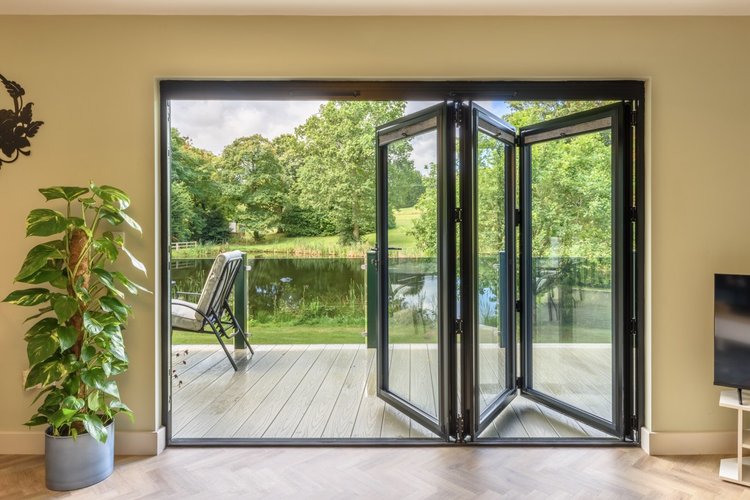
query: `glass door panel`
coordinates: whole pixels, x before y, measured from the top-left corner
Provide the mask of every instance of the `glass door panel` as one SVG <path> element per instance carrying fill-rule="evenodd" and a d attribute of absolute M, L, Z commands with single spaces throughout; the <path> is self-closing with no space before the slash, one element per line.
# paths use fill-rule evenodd
<path fill-rule="evenodd" d="M 515 395 L 515 340 L 513 315 L 509 312 L 514 306 L 514 214 L 515 202 L 514 197 L 515 129 L 487 111 L 473 103 L 470 107 L 471 117 L 467 133 L 471 151 L 467 175 L 464 206 L 472 211 L 463 223 L 471 241 L 472 252 L 465 252 L 464 259 L 469 260 L 464 281 L 467 286 L 466 294 L 474 295 L 466 302 L 465 314 L 472 327 L 465 333 L 473 332 L 471 343 L 473 347 L 469 361 L 473 366 L 472 380 L 474 384 L 471 390 L 474 410 L 468 412 L 476 416 L 471 433 L 476 437 L 493 420 Z"/>
<path fill-rule="evenodd" d="M 382 126 L 378 130 L 378 176 L 377 241 L 379 292 L 378 394 L 384 400 L 440 436 L 447 435 L 446 400 L 442 396 L 447 390 L 444 338 L 447 333 L 443 327 L 445 310 L 441 306 L 444 292 L 441 282 L 442 269 L 439 263 L 444 251 L 441 243 L 443 236 L 440 213 L 443 204 L 440 199 L 444 180 L 444 133 L 445 105 L 438 105 Z M 414 192 L 421 193 L 419 204 L 413 207 Z"/>
<path fill-rule="evenodd" d="M 621 248 L 623 226 L 618 211 L 622 201 L 620 176 L 622 169 L 620 162 L 622 106 L 613 105 L 521 129 L 522 155 L 522 174 L 524 181 L 524 322 L 524 361 L 523 390 L 536 399 L 602 430 L 618 434 L 621 427 L 621 334 L 622 294 L 617 291 L 623 276 Z"/>

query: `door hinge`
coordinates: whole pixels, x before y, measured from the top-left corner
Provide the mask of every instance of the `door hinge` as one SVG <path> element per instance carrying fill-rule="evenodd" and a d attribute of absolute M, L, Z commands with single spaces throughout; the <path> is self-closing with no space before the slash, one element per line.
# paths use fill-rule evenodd
<path fill-rule="evenodd" d="M 455 333 L 456 335 L 460 335 L 463 334 L 463 320 L 459 320 L 461 319 L 455 321 Z"/>
<path fill-rule="evenodd" d="M 634 106 L 632 109 L 631 107 L 631 116 L 630 125 L 634 127 L 636 126 L 637 122 L 637 110 Z"/>
<path fill-rule="evenodd" d="M 631 222 L 637 222 L 637 208 L 635 207 L 631 207 L 630 210 L 630 218 Z"/>
<path fill-rule="evenodd" d="M 459 223 L 463 221 L 463 212 L 462 208 L 455 208 L 454 211 L 454 221 L 455 223 Z"/>
<path fill-rule="evenodd" d="M 521 389 L 523 386 L 523 377 L 517 377 L 516 380 L 516 387 L 517 389 Z"/>
<path fill-rule="evenodd" d="M 521 224 L 521 210 L 519 209 L 515 209 L 514 215 L 515 219 L 515 224 L 516 226 L 520 226 Z"/>
<path fill-rule="evenodd" d="M 631 415 L 629 418 L 630 425 L 629 425 L 632 437 L 634 441 L 638 441 L 639 431 L 639 426 L 638 417 L 635 415 Z"/>
<path fill-rule="evenodd" d="M 522 312 L 522 301 L 520 300 L 516 300 L 515 304 L 515 308 L 516 312 Z"/>
<path fill-rule="evenodd" d="M 630 332 L 632 343 L 632 347 L 635 348 L 637 347 L 638 331 L 638 324 L 636 319 L 631 319 L 630 322 Z"/>
<path fill-rule="evenodd" d="M 457 102 L 455 105 L 454 111 L 455 113 L 454 117 L 455 125 L 457 126 L 461 126 L 463 125 L 464 117 L 463 107 L 461 103 Z"/>

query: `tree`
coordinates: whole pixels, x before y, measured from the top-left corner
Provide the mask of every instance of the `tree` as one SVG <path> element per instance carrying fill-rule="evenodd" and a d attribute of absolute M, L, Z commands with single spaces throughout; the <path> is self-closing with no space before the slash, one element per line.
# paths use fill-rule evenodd
<path fill-rule="evenodd" d="M 332 101 L 322 105 L 318 113 L 312 116 L 302 125 L 296 129 L 296 135 L 305 151 L 304 159 L 297 172 L 297 188 L 301 204 L 320 214 L 327 214 L 343 241 L 359 241 L 363 233 L 374 231 L 375 221 L 375 131 L 377 126 L 403 116 L 406 102 L 380 101 Z M 402 157 L 410 152 L 409 146 L 403 146 L 398 161 L 408 161 Z"/>
<path fill-rule="evenodd" d="M 171 237 L 173 241 L 196 240 L 210 242 L 226 241 L 229 236 L 229 223 L 226 214 L 227 209 L 226 202 L 220 195 L 220 187 L 215 175 L 217 159 L 213 154 L 192 145 L 189 138 L 181 136 L 178 130 L 173 128 L 171 132 L 171 167 L 173 198 L 171 202 L 171 220 L 172 232 Z"/>
<path fill-rule="evenodd" d="M 229 217 L 251 232 L 256 240 L 261 239 L 263 235 L 279 228 L 287 196 L 288 186 L 273 145 L 269 140 L 256 134 L 251 136 L 237 139 L 225 148 L 218 163 L 217 175 L 221 182 L 221 196 L 230 208 L 228 212 Z"/>

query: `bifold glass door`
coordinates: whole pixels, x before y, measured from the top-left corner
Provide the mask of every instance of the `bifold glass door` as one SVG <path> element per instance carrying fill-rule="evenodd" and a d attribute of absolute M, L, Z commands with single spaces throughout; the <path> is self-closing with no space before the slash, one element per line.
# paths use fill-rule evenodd
<path fill-rule="evenodd" d="M 378 396 L 444 439 L 475 440 L 519 394 L 614 436 L 622 436 L 624 425 L 624 330 L 625 166 L 628 153 L 624 103 L 614 104 L 517 129 L 474 103 L 445 102 L 378 128 L 377 201 L 378 341 L 377 358 Z M 404 248 L 392 222 L 398 196 L 398 179 L 409 152 L 416 148 L 431 155 L 419 169 L 427 196 L 420 248 Z M 521 185 L 516 189 L 516 172 Z"/>
<path fill-rule="evenodd" d="M 523 348 L 521 391 L 531 398 L 589 425 L 614 435 L 620 435 L 623 427 L 624 297 L 625 199 L 623 178 L 627 146 L 624 104 L 618 103 L 520 129 L 523 230 L 522 260 Z"/>
<path fill-rule="evenodd" d="M 445 220 L 452 207 L 447 196 L 448 191 L 453 190 L 448 159 L 448 106 L 441 104 L 382 126 L 377 130 L 377 215 L 376 220 L 378 285 L 378 341 L 377 358 L 378 396 L 439 436 L 446 438 L 451 434 L 450 424 L 453 400 L 450 394 L 454 375 L 451 337 L 455 307 L 455 281 L 448 278 L 456 272 L 447 259 L 455 249 L 455 241 L 450 236 Z M 421 181 L 432 202 L 426 208 L 425 227 L 421 228 L 423 235 L 421 248 L 399 247 L 392 222 L 398 192 L 398 179 L 408 155 L 415 147 L 421 150 L 426 163 L 420 166 Z"/>

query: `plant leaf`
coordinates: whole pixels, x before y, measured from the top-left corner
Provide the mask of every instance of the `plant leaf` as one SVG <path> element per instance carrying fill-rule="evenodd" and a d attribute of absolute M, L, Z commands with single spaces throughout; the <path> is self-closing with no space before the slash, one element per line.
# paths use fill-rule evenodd
<path fill-rule="evenodd" d="M 116 244 L 110 239 L 105 234 L 104 237 L 96 239 L 92 242 L 92 246 L 95 252 L 103 253 L 110 262 L 114 262 L 119 254 L 119 251 Z"/>
<path fill-rule="evenodd" d="M 27 355 L 30 365 L 34 365 L 43 362 L 52 356 L 58 350 L 58 342 L 56 336 L 52 335 L 37 335 L 29 339 L 27 343 Z"/>
<path fill-rule="evenodd" d="M 137 231 L 142 234 L 142 229 L 139 223 L 136 221 L 123 211 L 121 210 L 119 214 L 127 224 Z"/>
<path fill-rule="evenodd" d="M 128 360 L 125 350 L 124 343 L 121 333 L 117 332 L 118 333 L 111 336 L 110 341 L 109 350 L 116 359 L 127 362 Z"/>
<path fill-rule="evenodd" d="M 67 369 L 64 363 L 58 360 L 47 361 L 33 366 L 30 371 L 26 380 L 25 385 L 26 389 L 39 385 L 44 387 L 61 379 L 67 374 Z"/>
<path fill-rule="evenodd" d="M 29 102 L 21 109 L 19 116 L 21 122 L 25 124 L 29 124 L 32 119 L 32 109 L 33 103 Z"/>
<path fill-rule="evenodd" d="M 39 192 L 45 197 L 47 201 L 58 199 L 63 199 L 70 202 L 88 193 L 90 189 L 84 187 L 56 186 L 52 187 L 39 189 Z"/>
<path fill-rule="evenodd" d="M 33 325 L 26 333 L 24 337 L 27 341 L 32 338 L 38 336 L 46 335 L 58 328 L 58 322 L 56 318 L 51 317 L 47 317 L 42 319 Z"/>
<path fill-rule="evenodd" d="M 29 427 L 41 425 L 48 424 L 48 419 L 47 417 L 43 415 L 37 414 L 27 421 L 24 425 Z"/>
<path fill-rule="evenodd" d="M 52 300 L 53 309 L 60 323 L 64 323 L 74 315 L 78 310 L 78 303 L 75 298 L 66 295 L 58 294 Z"/>
<path fill-rule="evenodd" d="M 127 254 L 131 261 L 131 264 L 137 269 L 141 271 L 145 274 L 147 274 L 146 268 L 144 264 L 139 261 L 126 247 L 122 246 L 122 250 Z"/>
<path fill-rule="evenodd" d="M 130 205 L 130 198 L 126 193 L 118 188 L 106 185 L 98 186 L 91 184 L 91 190 L 104 201 L 110 204 L 118 206 L 120 210 L 125 209 Z"/>
<path fill-rule="evenodd" d="M 59 212 L 49 209 L 34 209 L 28 214 L 26 222 L 26 236 L 48 236 L 60 233 L 66 229 L 68 224 L 67 218 Z"/>
<path fill-rule="evenodd" d="M 107 431 L 101 420 L 97 415 L 85 413 L 81 415 L 81 419 L 86 430 L 90 435 L 100 442 L 105 443 L 107 439 Z"/>
<path fill-rule="evenodd" d="M 29 251 L 20 270 L 15 279 L 17 282 L 30 276 L 45 266 L 49 259 L 58 259 L 63 258 L 62 249 L 63 244 L 62 241 L 50 241 L 35 246 Z"/>
<path fill-rule="evenodd" d="M 43 288 L 32 288 L 28 289 L 18 290 L 11 293 L 2 301 L 23 306 L 33 306 L 50 300 L 50 290 Z"/>
<path fill-rule="evenodd" d="M 84 329 L 92 335 L 96 335 L 102 332 L 104 328 L 103 324 L 93 317 L 91 313 L 87 312 L 83 314 L 83 319 Z"/>
<path fill-rule="evenodd" d="M 60 346 L 60 350 L 63 351 L 73 346 L 76 342 L 78 338 L 78 331 L 74 327 L 70 326 L 60 326 L 57 331 L 58 341 Z"/>
<path fill-rule="evenodd" d="M 113 313 L 118 321 L 125 322 L 130 312 L 130 307 L 122 303 L 117 297 L 111 296 L 104 296 L 100 298 L 100 303 L 104 311 Z"/>
<path fill-rule="evenodd" d="M 96 354 L 96 350 L 93 346 L 89 345 L 86 345 L 81 351 L 81 359 L 84 363 L 88 363 Z"/>

